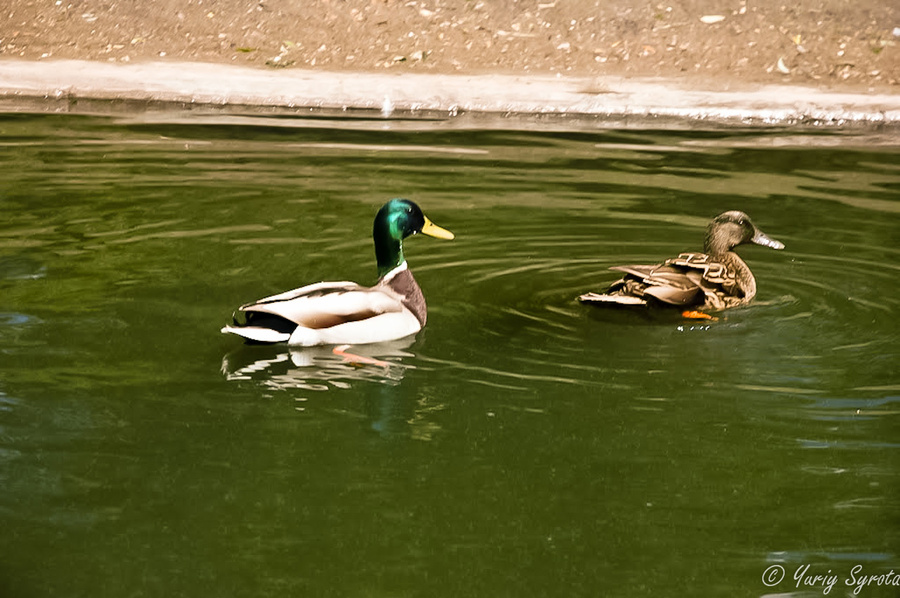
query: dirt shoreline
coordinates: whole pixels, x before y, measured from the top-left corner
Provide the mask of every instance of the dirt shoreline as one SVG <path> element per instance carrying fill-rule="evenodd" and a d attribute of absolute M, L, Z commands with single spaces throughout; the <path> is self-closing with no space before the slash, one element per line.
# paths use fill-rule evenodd
<path fill-rule="evenodd" d="M 456 0 L 257 0 L 160 0 L 153 2 L 113 1 L 100 4 L 83 0 L 7 0 L 0 21 L 0 59 L 50 60 L 71 59 L 132 64 L 151 61 L 194 62 L 241 65 L 267 70 L 313 69 L 331 72 L 534 75 L 562 75 L 576 77 L 664 78 L 706 90 L 726 90 L 764 85 L 799 85 L 840 92 L 895 94 L 900 84 L 900 5 L 878 0 L 823 0 L 802 8 L 768 0 L 641 2 L 633 0 Z"/>

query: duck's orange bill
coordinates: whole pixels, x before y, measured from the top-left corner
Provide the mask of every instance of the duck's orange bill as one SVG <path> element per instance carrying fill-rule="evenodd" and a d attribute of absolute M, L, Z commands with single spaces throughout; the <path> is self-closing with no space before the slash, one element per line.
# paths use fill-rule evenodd
<path fill-rule="evenodd" d="M 703 312 L 692 310 L 687 310 L 682 312 L 682 316 L 689 319 L 709 320 L 717 322 L 718 318 Z"/>

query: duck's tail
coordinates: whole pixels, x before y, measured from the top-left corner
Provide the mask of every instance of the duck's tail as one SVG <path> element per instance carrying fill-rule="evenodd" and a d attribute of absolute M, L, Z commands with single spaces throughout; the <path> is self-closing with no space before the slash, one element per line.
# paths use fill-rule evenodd
<path fill-rule="evenodd" d="M 226 325 L 221 330 L 222 333 L 230 333 L 240 336 L 253 343 L 274 343 L 287 342 L 290 338 L 291 334 L 267 328 L 255 326 L 234 326 Z"/>
<path fill-rule="evenodd" d="M 600 306 L 608 306 L 643 307 L 647 306 L 647 301 L 642 298 L 630 295 L 610 294 L 604 294 L 589 292 L 578 297 L 578 300 L 583 303 L 587 303 Z"/>
<path fill-rule="evenodd" d="M 236 312 L 233 317 L 233 324 L 224 326 L 221 330 L 222 333 L 228 333 L 240 336 L 253 343 L 276 343 L 287 342 L 297 325 L 284 318 L 262 312 Z"/>

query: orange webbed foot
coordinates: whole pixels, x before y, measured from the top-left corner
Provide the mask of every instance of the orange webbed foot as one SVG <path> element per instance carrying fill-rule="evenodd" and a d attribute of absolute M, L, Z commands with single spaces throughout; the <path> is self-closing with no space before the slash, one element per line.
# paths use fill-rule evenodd
<path fill-rule="evenodd" d="M 705 320 L 717 321 L 718 318 L 704 312 L 693 310 L 686 310 L 682 312 L 682 316 L 688 319 Z"/>
<path fill-rule="evenodd" d="M 382 367 L 390 367 L 391 363 L 372 358 L 367 357 L 348 352 L 350 345 L 340 345 L 333 348 L 332 353 L 343 358 L 346 361 L 352 364 L 359 365 L 374 365 Z"/>

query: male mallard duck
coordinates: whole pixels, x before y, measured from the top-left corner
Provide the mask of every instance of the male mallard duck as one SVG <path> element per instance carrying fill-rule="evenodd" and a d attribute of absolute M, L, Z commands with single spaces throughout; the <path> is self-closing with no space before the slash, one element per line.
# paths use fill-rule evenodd
<path fill-rule="evenodd" d="M 625 277 L 613 283 L 604 294 L 589 292 L 578 297 L 581 302 L 597 305 L 624 306 L 675 306 L 685 309 L 720 310 L 749 302 L 756 294 L 756 281 L 749 267 L 733 250 L 738 244 L 751 243 L 779 250 L 784 248 L 783 243 L 770 238 L 755 226 L 744 212 L 728 211 L 713 219 L 707 230 L 703 253 L 683 253 L 658 265 L 641 265 L 619 266 L 610 269 L 626 272 Z"/>
<path fill-rule="evenodd" d="M 322 282 L 306 286 L 241 306 L 240 311 L 245 313 L 245 322 L 223 327 L 221 332 L 236 334 L 254 342 L 269 343 L 285 342 L 295 346 L 310 346 L 330 344 L 365 344 L 399 339 L 417 333 L 426 323 L 426 304 L 421 290 L 410 271 L 403 255 L 402 240 L 418 232 L 441 239 L 454 239 L 453 233 L 433 224 L 414 202 L 404 199 L 393 199 L 385 204 L 375 216 L 373 233 L 379 278 L 374 287 L 364 287 L 352 282 Z"/>

